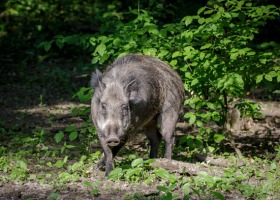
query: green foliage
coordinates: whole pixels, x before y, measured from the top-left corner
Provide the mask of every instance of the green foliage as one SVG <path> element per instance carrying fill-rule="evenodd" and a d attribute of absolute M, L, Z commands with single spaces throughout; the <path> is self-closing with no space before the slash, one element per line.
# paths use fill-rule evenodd
<path fill-rule="evenodd" d="M 224 137 L 203 126 L 207 123 L 213 121 L 220 125 L 226 124 L 229 109 L 228 105 L 234 98 L 239 100 L 237 107 L 244 117 L 249 117 L 259 115 L 259 108 L 256 104 L 243 100 L 246 92 L 251 88 L 261 86 L 262 80 L 272 82 L 275 86 L 279 84 L 279 67 L 274 60 L 279 57 L 279 45 L 273 42 L 273 45 L 255 44 L 255 39 L 260 27 L 266 24 L 267 20 L 275 19 L 279 14 L 279 8 L 273 5 L 258 6 L 257 2 L 249 1 L 239 1 L 235 0 L 229 1 L 222 0 L 218 2 L 209 1 L 206 7 L 200 8 L 196 16 L 186 16 L 178 23 L 159 25 L 157 19 L 153 17 L 153 13 L 145 10 L 131 10 L 130 14 L 135 16 L 133 20 L 128 22 L 124 20 L 116 23 L 114 32 L 103 32 L 90 37 L 90 43 L 95 49 L 92 54 L 92 64 L 102 64 L 119 56 L 129 53 L 141 53 L 157 57 L 167 62 L 180 73 L 185 85 L 186 90 L 194 94 L 184 103 L 192 107 L 193 111 L 185 114 L 190 124 L 194 124 L 200 128 L 199 132 L 201 136 L 206 134 L 214 136 L 213 140 L 218 143 L 222 141 Z"/>
<path fill-rule="evenodd" d="M 64 133 L 61 131 L 57 133 L 54 138 L 57 143 L 59 143 L 64 137 Z"/>
<path fill-rule="evenodd" d="M 135 159 L 135 155 L 130 155 L 129 158 L 129 160 L 133 159 L 129 167 L 125 167 L 128 169 L 123 169 L 118 167 L 113 170 L 108 176 L 108 179 L 111 180 L 119 180 L 123 179 L 129 181 L 137 182 L 141 180 L 146 182 L 147 183 L 151 182 L 155 177 L 155 175 L 154 174 L 150 174 L 147 170 L 150 169 L 150 163 L 154 162 L 154 159 L 149 159 L 144 161 L 142 158 L 139 158 Z"/>
<path fill-rule="evenodd" d="M 84 181 L 84 183 L 83 181 L 84 185 L 92 189 L 91 190 L 92 195 L 96 197 L 100 195 L 98 187 L 99 188 L 101 184 L 100 182 L 94 182 Z"/>
<path fill-rule="evenodd" d="M 108 5 L 108 12 L 104 12 L 103 17 L 94 19 L 102 21 L 99 33 L 90 35 L 86 34 L 64 36 L 60 34 L 49 41 L 45 41 L 39 45 L 47 51 L 54 45 L 62 49 L 65 44 L 78 45 L 92 52 L 92 64 L 98 66 L 113 60 L 117 57 L 129 53 L 141 53 L 157 57 L 167 62 L 180 73 L 186 89 L 193 95 L 184 103 L 192 107 L 193 111 L 184 115 L 190 123 L 198 127 L 200 135 L 216 136 L 211 139 L 217 142 L 222 141 L 221 136 L 217 140 L 217 134 L 203 126 L 208 122 L 213 121 L 220 125 L 226 124 L 229 109 L 228 105 L 234 98 L 239 100 L 237 107 L 244 117 L 259 115 L 259 108 L 251 102 L 243 101 L 244 94 L 253 88 L 267 86 L 268 81 L 273 83 L 268 88 L 272 91 L 276 89 L 280 79 L 279 70 L 279 65 L 276 61 L 279 56 L 279 45 L 274 42 L 257 43 L 256 37 L 261 27 L 268 21 L 279 15 L 279 8 L 273 5 L 259 6 L 257 1 L 240 1 L 234 0 L 228 1 L 222 0 L 217 2 L 209 1 L 206 6 L 199 9 L 197 15 L 184 17 L 181 21 L 167 24 L 160 24 L 158 17 L 165 7 L 158 3 L 155 9 L 150 9 L 154 3 L 150 1 L 150 7 L 144 10 L 139 7 L 123 13 L 118 10 L 119 4 L 115 3 Z M 82 102 L 88 102 L 92 94 L 90 88 L 82 88 L 75 96 Z M 89 114 L 89 108 L 85 107 L 79 110 L 74 110 L 75 114 Z M 77 134 L 72 132 L 71 139 L 75 138 Z M 95 4 L 95 10 L 100 4 Z M 74 10 L 81 8 L 77 5 Z M 81 6 L 86 6 L 87 2 Z"/>
<path fill-rule="evenodd" d="M 58 193 L 51 193 L 48 197 L 48 199 L 58 199 L 60 196 L 60 194 Z"/>
<path fill-rule="evenodd" d="M 238 192 L 243 198 L 254 199 L 266 199 L 272 196 L 279 197 L 279 189 L 280 183 L 279 179 L 280 173 L 278 165 L 279 159 L 279 155 L 270 160 L 253 157 L 245 161 L 245 165 L 241 167 L 233 166 L 220 168 L 221 176 L 214 176 L 202 171 L 196 176 L 187 176 L 184 174 L 174 174 L 165 169 L 150 166 L 154 161 L 153 159 L 145 160 L 134 155 L 131 155 L 126 158 L 116 163 L 117 167 L 109 176 L 109 179 L 115 181 L 125 181 L 126 184 L 137 184 L 154 185 L 161 199 L 175 199 L 179 198 L 186 199 L 225 199 L 226 193 Z M 31 180 L 43 184 L 49 184 L 59 188 L 65 186 L 65 184 L 82 181 L 92 196 L 99 196 L 103 186 L 99 181 L 92 182 L 93 164 L 99 160 L 101 154 L 99 150 L 94 153 L 85 153 L 85 151 L 78 149 L 68 149 L 69 152 L 54 153 L 59 151 L 62 147 L 57 147 L 53 150 L 53 140 L 49 140 L 50 135 L 44 135 L 44 146 L 48 146 L 47 150 L 40 147 L 43 143 L 39 140 L 35 140 L 38 149 L 24 150 L 30 144 L 30 138 L 12 129 L 2 128 L 2 131 L 8 132 L 15 139 L 4 141 L 0 141 L 1 150 L 0 159 L 0 184 L 10 181 L 24 182 Z M 182 139 L 182 143 L 189 141 L 195 143 L 197 139 L 193 137 Z M 137 197 L 145 199 L 143 195 L 135 194 L 132 199 Z M 69 127 L 66 131 L 73 131 L 74 127 Z M 5 147 L 7 145 L 17 147 L 16 149 Z M 41 132 L 37 127 L 34 132 Z M 275 147 L 276 151 L 279 151 L 279 147 Z M 80 152 L 74 155 L 75 150 Z M 59 190 L 54 193 L 60 194 Z M 208 166 L 211 171 L 212 166 Z M 37 167 L 40 171 L 36 171 Z"/>
<path fill-rule="evenodd" d="M 48 1 L 38 0 L 5 0 L 0 7 L 0 37 L 1 49 L 1 57 L 8 61 L 11 59 L 15 62 L 23 63 L 36 60 L 40 62 L 51 56 L 55 56 L 55 52 L 47 55 L 35 48 L 39 46 L 43 47 L 45 50 L 49 50 L 53 42 L 60 50 L 66 43 L 77 45 L 73 48 L 72 46 L 67 46 L 68 49 L 66 55 L 70 52 L 83 55 L 84 47 L 89 44 L 85 41 L 87 37 L 83 37 L 79 34 L 85 32 L 85 35 L 96 32 L 103 17 L 101 13 L 107 12 L 107 6 L 95 0 L 88 0 L 81 2 L 68 0 L 64 1 L 52 0 Z M 18 55 L 13 55 L 14 51 L 18 51 Z M 50 38 L 55 38 L 52 40 L 47 42 Z M 9 64 L 13 64 L 12 62 L 8 62 Z"/>
<path fill-rule="evenodd" d="M 235 107 L 240 110 L 243 117 L 259 116 L 259 106 L 244 99 L 245 94 L 254 88 L 266 86 L 267 82 L 271 82 L 270 87 L 271 92 L 277 89 L 280 78 L 280 66 L 276 61 L 280 54 L 279 44 L 272 42 L 258 44 L 256 38 L 262 26 L 279 15 L 279 8 L 273 5 L 260 6 L 257 1 L 221 0 L 217 2 L 209 1 L 205 7 L 201 7 L 194 16 L 186 16 L 179 22 L 159 25 L 158 14 L 163 7 L 159 6 L 157 11 L 146 9 L 132 9 L 128 12 L 118 12 L 115 6 L 111 7 L 116 16 L 105 23 L 99 33 L 80 37 L 89 42 L 83 47 L 92 49 L 92 65 L 101 65 L 127 53 L 141 53 L 157 57 L 167 62 L 181 74 L 186 90 L 192 94 L 184 103 L 191 107 L 192 111 L 183 116 L 188 119 L 190 124 L 195 124 L 199 129 L 200 138 L 211 137 L 210 141 L 221 142 L 225 137 L 204 126 L 211 121 L 223 126 L 227 121 L 229 105 L 235 99 L 239 100 Z M 59 36 L 48 43 L 47 51 L 54 40 L 60 48 L 64 43 L 75 42 L 75 38 Z M 88 101 L 92 90 L 83 87 L 76 95 L 83 102 Z"/>
<path fill-rule="evenodd" d="M 90 102 L 93 92 L 90 88 L 83 87 L 72 97 L 75 98 L 73 97 L 78 97 L 78 100 L 82 103 L 86 103 Z"/>
<path fill-rule="evenodd" d="M 23 63 L 32 58 L 41 62 L 53 54 L 66 52 L 70 49 L 76 50 L 74 56 L 90 51 L 92 68 L 100 67 L 127 53 L 141 53 L 157 57 L 168 63 L 180 73 L 186 89 L 191 95 L 184 103 L 192 109 L 183 115 L 194 126 L 200 128 L 197 136 L 188 135 L 180 138 L 178 151 L 186 151 L 192 154 L 198 151 L 215 152 L 225 137 L 225 133 L 217 133 L 205 125 L 212 121 L 222 126 L 226 121 L 229 104 L 234 103 L 244 117 L 259 116 L 260 107 L 256 104 L 243 99 L 246 93 L 258 88 L 266 88 L 271 92 L 279 92 L 280 71 L 279 62 L 279 43 L 267 41 L 259 44 L 258 34 L 265 24 L 279 15 L 279 8 L 272 5 L 260 5 L 258 1 L 249 1 L 227 0 L 210 1 L 193 16 L 186 16 L 179 21 L 161 20 L 161 14 L 172 11 L 154 1 L 149 1 L 149 8 L 143 8 L 139 0 L 137 10 L 134 5 L 127 11 L 120 10 L 121 2 L 106 3 L 95 1 L 63 1 L 8 0 L 1 7 L 1 19 L 5 24 L 0 24 L 1 60 L 21 61 L 23 66 L 30 66 Z M 70 126 L 54 135 L 38 127 L 26 135 L 15 128 L 5 128 L 0 122 L 0 133 L 3 138 L 0 142 L 0 185 L 9 181 L 25 181 L 30 180 L 43 184 L 47 183 L 60 188 L 70 182 L 77 182 L 81 180 L 94 197 L 100 196 L 101 182 L 92 182 L 93 164 L 99 160 L 101 153 L 95 150 L 93 154 L 91 145 L 97 141 L 97 136 L 89 118 L 90 109 L 89 104 L 72 109 L 72 115 L 85 119 L 81 127 Z M 109 176 L 110 181 L 124 181 L 128 184 L 154 184 L 161 199 L 225 199 L 226 193 L 236 191 L 248 199 L 267 199 L 279 195 L 279 171 L 280 147 L 275 147 L 276 155 L 273 160 L 250 158 L 242 168 L 233 166 L 221 169 L 222 176 L 213 176 L 203 171 L 196 176 L 188 176 L 172 173 L 164 169 L 151 167 L 152 159 L 145 160 L 134 155 L 117 162 L 116 167 Z M 78 99 L 81 103 L 88 104 L 93 92 L 90 88 L 83 87 L 72 97 Z M 68 84 L 64 77 L 69 78 L 69 74 L 64 71 L 57 69 L 47 73 L 48 80 L 58 73 L 59 83 Z M 83 32 L 79 27 L 84 24 L 98 25 L 98 29 L 90 33 Z M 15 59 L 13 52 L 24 52 L 20 59 Z M 60 197 L 60 193 L 51 193 L 48 198 L 55 199 Z M 144 199 L 146 195 L 136 194 L 132 198 Z M 42 48 L 37 58 L 34 46 Z M 43 93 L 40 97 L 40 105 L 45 105 Z M 28 49 L 23 51 L 23 47 Z"/>

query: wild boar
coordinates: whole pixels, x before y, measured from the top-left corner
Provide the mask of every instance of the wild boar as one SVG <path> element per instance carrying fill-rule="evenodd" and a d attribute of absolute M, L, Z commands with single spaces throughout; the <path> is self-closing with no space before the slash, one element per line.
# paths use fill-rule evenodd
<path fill-rule="evenodd" d="M 158 59 L 149 56 L 134 54 L 129 54 L 115 60 L 105 73 L 103 74 L 97 70 L 92 76 L 91 83 L 94 90 L 94 94 L 92 98 L 91 109 L 92 119 L 105 155 L 103 159 L 97 164 L 97 168 L 106 167 L 105 176 L 107 176 L 113 168 L 113 158 L 124 145 L 130 136 L 138 131 L 144 131 L 150 142 L 151 147 L 150 154 L 151 159 L 158 157 L 158 151 L 161 138 L 163 138 L 165 145 L 165 158 L 171 159 L 174 142 L 174 132 L 176 123 L 183 107 L 184 95 L 184 87 L 182 81 L 177 73 L 168 65 Z"/>

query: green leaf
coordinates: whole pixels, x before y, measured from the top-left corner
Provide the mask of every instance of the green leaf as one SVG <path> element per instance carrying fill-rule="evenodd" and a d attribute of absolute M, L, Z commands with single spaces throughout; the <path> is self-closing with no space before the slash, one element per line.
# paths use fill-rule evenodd
<path fill-rule="evenodd" d="M 116 169 L 112 170 L 108 176 L 108 179 L 111 180 L 118 180 L 123 176 L 123 172 L 122 168 L 114 168 Z"/>
<path fill-rule="evenodd" d="M 231 18 L 231 14 L 227 12 L 225 12 L 223 13 L 226 18 Z"/>
<path fill-rule="evenodd" d="M 78 132 L 76 131 L 72 132 L 71 133 L 69 136 L 69 140 L 71 141 L 74 141 L 77 137 L 78 136 Z"/>
<path fill-rule="evenodd" d="M 205 56 L 205 53 L 204 52 L 200 52 L 200 56 L 199 54 L 200 60 L 203 60 Z"/>
<path fill-rule="evenodd" d="M 210 43 L 208 43 L 206 44 L 200 47 L 202 48 L 199 49 L 204 50 L 202 49 L 207 49 L 213 45 Z"/>
<path fill-rule="evenodd" d="M 169 52 L 166 50 L 160 50 L 159 54 L 158 55 L 159 58 L 163 59 Z"/>
<path fill-rule="evenodd" d="M 131 166 L 132 168 L 142 166 L 144 161 L 143 160 L 142 158 L 138 158 L 134 160 L 133 160 L 131 164 Z"/>
<path fill-rule="evenodd" d="M 196 121 L 196 125 L 199 127 L 203 127 L 203 122 L 201 121 Z"/>
<path fill-rule="evenodd" d="M 56 39 L 55 41 L 56 45 L 60 48 L 58 49 L 62 49 L 64 45 L 64 40 L 62 39 Z"/>
<path fill-rule="evenodd" d="M 92 195 L 96 197 L 100 195 L 99 190 L 100 189 L 96 188 L 91 191 Z"/>
<path fill-rule="evenodd" d="M 213 109 L 214 111 L 215 107 L 215 104 L 210 102 L 207 102 L 206 104 L 208 108 Z"/>
<path fill-rule="evenodd" d="M 267 60 L 266 58 L 260 58 L 259 60 L 262 64 L 266 64 Z"/>
<path fill-rule="evenodd" d="M 235 53 L 230 53 L 230 59 L 232 60 L 236 60 L 236 59 L 238 56 L 239 55 L 238 52 L 233 52 Z"/>
<path fill-rule="evenodd" d="M 64 133 L 61 131 L 59 131 L 54 137 L 55 140 L 58 144 L 64 137 Z"/>
<path fill-rule="evenodd" d="M 189 113 L 184 114 L 184 118 L 189 118 L 193 115 L 195 115 L 191 112 L 187 112 Z"/>
<path fill-rule="evenodd" d="M 91 61 L 92 64 L 96 64 L 99 60 L 99 58 L 97 57 L 93 57 Z"/>
<path fill-rule="evenodd" d="M 175 58 L 181 56 L 183 54 L 179 51 L 177 51 L 172 54 L 172 58 Z"/>
<path fill-rule="evenodd" d="M 178 62 L 178 61 L 174 59 L 174 60 L 171 61 L 170 64 L 173 68 L 176 68 L 176 66 Z"/>
<path fill-rule="evenodd" d="M 150 48 L 146 49 L 143 49 L 143 53 L 146 55 L 155 56 L 157 51 L 157 49 L 155 48 Z"/>
<path fill-rule="evenodd" d="M 48 199 L 58 199 L 60 196 L 60 194 L 56 193 L 50 193 L 52 194 L 48 195 Z"/>
<path fill-rule="evenodd" d="M 43 46 L 43 47 L 45 51 L 49 51 L 49 48 L 50 50 L 52 43 L 55 41 L 51 40 L 53 41 L 47 41 L 43 42 L 38 46 Z"/>
<path fill-rule="evenodd" d="M 250 3 L 246 3 L 245 6 L 249 7 L 253 6 L 252 5 L 251 1 Z"/>
<path fill-rule="evenodd" d="M 210 64 L 209 60 L 206 60 L 203 64 L 203 66 L 206 70 L 210 65 Z"/>
<path fill-rule="evenodd" d="M 119 38 L 117 38 L 113 40 L 113 42 L 114 46 L 119 47 L 121 44 L 121 39 Z"/>
<path fill-rule="evenodd" d="M 210 14 L 214 12 L 214 9 L 210 9 L 204 12 L 205 15 Z"/>
<path fill-rule="evenodd" d="M 76 126 L 75 125 L 71 125 L 71 126 L 66 127 L 65 131 L 68 132 L 72 132 L 72 131 L 76 130 Z M 81 88 L 81 90 L 82 90 L 82 89 Z"/>
<path fill-rule="evenodd" d="M 200 24 L 203 24 L 205 22 L 205 18 L 200 17 L 198 20 L 199 25 Z"/>
<path fill-rule="evenodd" d="M 212 19 L 216 21 L 220 19 L 221 18 L 221 14 L 222 13 L 218 12 L 210 17 L 212 18 Z M 214 5 L 215 5 L 215 4 L 214 3 Z"/>
<path fill-rule="evenodd" d="M 191 115 L 190 119 L 189 117 L 189 122 L 190 124 L 194 124 L 194 123 L 196 120 L 196 116 L 195 115 Z"/>
<path fill-rule="evenodd" d="M 73 145 L 66 145 L 65 147 L 69 149 L 75 148 L 75 146 Z"/>
<path fill-rule="evenodd" d="M 68 156 L 65 156 L 63 160 L 64 163 L 66 163 L 68 159 Z"/>
<path fill-rule="evenodd" d="M 90 37 L 89 41 L 91 45 L 95 46 L 96 44 L 96 38 L 94 37 Z"/>
<path fill-rule="evenodd" d="M 103 56 L 106 50 L 106 46 L 103 44 L 99 44 L 96 48 L 96 50 L 95 51 L 99 53 L 100 56 Z"/>
<path fill-rule="evenodd" d="M 225 139 L 225 136 L 221 134 L 216 134 L 218 133 L 214 134 L 214 140 L 216 143 L 220 143 L 221 141 Z"/>
<path fill-rule="evenodd" d="M 144 170 L 141 168 L 130 168 L 132 169 L 128 169 L 125 175 L 125 178 L 129 179 L 133 177 L 131 176 L 137 175 L 137 176 Z"/>
<path fill-rule="evenodd" d="M 55 164 L 57 168 L 62 168 L 64 164 L 65 163 L 61 160 L 57 160 Z"/>
<path fill-rule="evenodd" d="M 187 183 L 186 183 L 182 186 L 182 190 L 185 196 L 186 195 L 187 195 L 191 193 L 191 187 L 189 182 Z"/>
<path fill-rule="evenodd" d="M 271 82 L 273 77 L 269 74 L 266 74 L 265 77 L 265 79 Z"/>
<path fill-rule="evenodd" d="M 156 186 L 157 190 L 164 192 L 169 192 L 169 189 L 167 187 L 161 186 L 157 186 L 157 188 Z"/>
<path fill-rule="evenodd" d="M 69 181 L 73 178 L 70 174 L 66 172 L 63 172 L 59 174 L 59 179 L 61 179 L 61 181 Z"/>
<path fill-rule="evenodd" d="M 163 179 L 168 180 L 170 175 L 168 171 L 164 169 L 160 168 L 160 169 L 155 170 L 155 174 Z"/>
<path fill-rule="evenodd" d="M 273 77 L 277 77 L 279 73 L 278 73 L 275 71 L 269 71 L 271 72 L 267 73 Z"/>
<path fill-rule="evenodd" d="M 197 79 L 193 79 L 191 83 L 191 86 L 193 86 L 199 83 L 199 80 Z"/>
<path fill-rule="evenodd" d="M 165 196 L 164 194 L 161 198 L 161 200 L 172 200 L 173 198 L 172 194 L 170 193 L 172 192 L 167 192 Z"/>
<path fill-rule="evenodd" d="M 149 164 L 155 162 L 155 159 L 149 159 L 144 161 L 145 164 Z"/>
<path fill-rule="evenodd" d="M 188 42 L 191 42 L 193 38 L 193 32 L 188 30 L 186 31 L 184 31 L 181 35 L 181 36 L 186 38 Z"/>
<path fill-rule="evenodd" d="M 250 51 L 246 53 L 248 54 L 246 55 L 251 56 L 256 54 L 256 52 L 254 51 Z"/>
<path fill-rule="evenodd" d="M 27 170 L 27 164 L 23 161 L 19 161 L 19 163 L 18 163 L 20 168 L 24 170 Z"/>
<path fill-rule="evenodd" d="M 165 38 L 167 34 L 167 31 L 165 29 L 161 29 L 159 32 L 159 35 L 163 38 Z"/>
<path fill-rule="evenodd" d="M 221 200 L 225 200 L 225 199 L 224 195 L 218 192 L 212 191 L 214 192 L 211 192 L 214 196 Z"/>
<path fill-rule="evenodd" d="M 205 7 L 201 7 L 197 12 L 198 16 L 199 15 L 207 8 Z"/>
<path fill-rule="evenodd" d="M 188 15 L 185 19 L 185 25 L 188 26 L 192 23 L 193 19 L 193 17 L 189 16 Z"/>
<path fill-rule="evenodd" d="M 80 168 L 80 164 L 77 162 L 75 163 L 71 166 L 71 170 L 74 171 L 75 171 Z"/>
<path fill-rule="evenodd" d="M 263 79 L 263 75 L 258 75 L 256 78 L 256 83 L 260 83 Z"/>

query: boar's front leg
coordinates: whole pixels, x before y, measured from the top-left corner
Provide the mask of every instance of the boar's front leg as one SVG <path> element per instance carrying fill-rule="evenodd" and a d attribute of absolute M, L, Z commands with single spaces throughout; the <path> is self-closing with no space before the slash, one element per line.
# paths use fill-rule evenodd
<path fill-rule="evenodd" d="M 112 172 L 113 166 L 113 155 L 112 151 L 106 143 L 105 139 L 101 138 L 99 138 L 104 154 L 104 156 L 97 164 L 96 169 L 103 169 L 101 168 L 105 167 L 105 176 L 107 176 L 108 175 L 111 170 Z"/>
<path fill-rule="evenodd" d="M 101 161 L 99 161 L 96 167 L 98 169 L 100 169 L 104 167 L 105 165 L 105 176 L 108 176 L 109 174 L 113 169 L 113 159 L 119 151 L 125 144 L 127 140 L 127 137 L 126 137 L 122 139 L 119 145 L 115 146 L 110 148 L 106 143 L 106 140 L 100 138 L 100 142 L 102 146 L 104 152 L 104 156 Z"/>

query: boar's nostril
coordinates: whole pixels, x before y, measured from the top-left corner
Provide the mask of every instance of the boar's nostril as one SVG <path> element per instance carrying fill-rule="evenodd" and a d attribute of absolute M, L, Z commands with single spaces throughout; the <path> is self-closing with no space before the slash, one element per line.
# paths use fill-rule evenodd
<path fill-rule="evenodd" d="M 111 147 L 116 146 L 120 144 L 120 140 L 116 137 L 111 137 L 113 138 L 109 138 L 106 142 L 106 144 L 109 146 L 113 146 Z"/>

